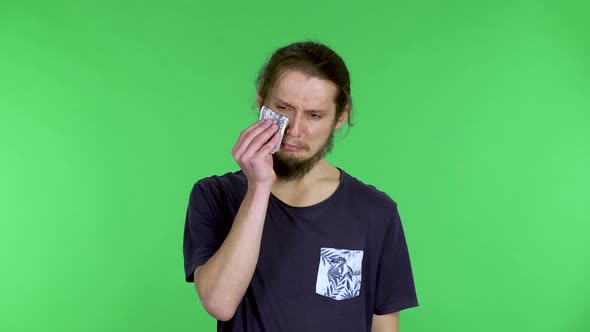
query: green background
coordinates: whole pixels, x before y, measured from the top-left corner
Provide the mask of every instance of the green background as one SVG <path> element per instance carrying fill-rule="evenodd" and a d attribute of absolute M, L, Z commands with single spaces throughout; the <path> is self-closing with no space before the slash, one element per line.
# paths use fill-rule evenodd
<path fill-rule="evenodd" d="M 230 151 L 241 130 L 256 119 L 254 82 L 258 69 L 275 48 L 294 41 L 310 39 L 328 43 L 345 59 L 351 71 L 355 126 L 344 139 L 342 133 L 329 160 L 363 181 L 377 186 L 398 202 L 409 245 L 420 306 L 401 313 L 401 331 L 590 331 L 590 8 L 589 1 L 517 1 L 325 2 L 319 1 L 211 2 L 207 1 L 108 1 L 1 2 L 0 7 L 0 282 L 0 331 L 214 331 L 216 322 L 203 311 L 192 285 L 183 282 L 182 235 L 189 192 L 194 182 L 203 177 L 238 170 Z"/>

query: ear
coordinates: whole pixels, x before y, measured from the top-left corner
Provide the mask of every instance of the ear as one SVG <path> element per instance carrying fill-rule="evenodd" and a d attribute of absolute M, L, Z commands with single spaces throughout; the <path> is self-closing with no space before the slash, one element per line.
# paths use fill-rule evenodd
<path fill-rule="evenodd" d="M 262 97 L 260 95 L 260 89 L 258 89 L 257 92 L 257 104 L 259 109 L 261 108 L 262 104 Z"/>
<path fill-rule="evenodd" d="M 347 119 L 349 115 L 349 106 L 347 105 L 337 121 L 335 128 L 335 129 L 339 129 L 344 123 Z"/>

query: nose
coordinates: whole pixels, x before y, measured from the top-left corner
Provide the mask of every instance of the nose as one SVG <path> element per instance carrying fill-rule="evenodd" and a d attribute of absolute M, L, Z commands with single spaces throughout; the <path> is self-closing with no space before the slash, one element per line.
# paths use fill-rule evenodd
<path fill-rule="evenodd" d="M 300 135 L 300 128 L 301 122 L 300 115 L 296 114 L 290 118 L 286 129 L 286 135 L 296 137 Z"/>

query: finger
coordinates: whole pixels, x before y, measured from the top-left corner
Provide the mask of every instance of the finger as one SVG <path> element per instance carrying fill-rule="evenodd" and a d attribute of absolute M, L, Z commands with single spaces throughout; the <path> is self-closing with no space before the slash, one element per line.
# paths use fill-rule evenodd
<path fill-rule="evenodd" d="M 243 158 L 249 158 L 260 150 L 261 147 L 268 142 L 279 129 L 278 125 L 273 124 L 268 128 L 266 129 L 256 137 L 253 139 L 243 155 Z"/>
<path fill-rule="evenodd" d="M 280 139 L 280 133 L 278 130 L 271 139 L 259 149 L 259 151 L 252 157 L 255 158 L 264 158 L 266 155 L 270 154 L 274 147 L 279 143 Z"/>
<path fill-rule="evenodd" d="M 243 141 L 244 137 L 257 128 L 265 125 L 266 123 L 267 122 L 263 119 L 260 119 L 242 131 L 239 136 L 237 142 Z"/>
<path fill-rule="evenodd" d="M 241 156 L 248 147 L 253 139 L 274 123 L 269 120 L 263 120 L 255 124 L 243 131 L 233 149 L 232 154 L 236 157 Z"/>
<path fill-rule="evenodd" d="M 258 158 L 262 157 L 262 158 L 271 153 L 274 148 L 280 141 L 280 132 L 278 131 L 274 133 L 274 134 L 266 143 L 262 145 L 260 149 L 254 154 L 252 158 Z"/>
<path fill-rule="evenodd" d="M 237 157 L 243 156 L 245 152 L 252 143 L 253 140 L 266 130 L 273 125 L 273 122 L 269 120 L 263 120 L 260 125 L 256 126 L 246 133 L 240 137 L 238 141 L 235 146 L 234 156 Z"/>
<path fill-rule="evenodd" d="M 278 125 L 274 124 L 265 130 L 255 138 L 251 142 L 247 148 L 242 155 L 242 158 L 249 158 L 258 152 L 262 146 L 268 142 L 278 130 Z"/>

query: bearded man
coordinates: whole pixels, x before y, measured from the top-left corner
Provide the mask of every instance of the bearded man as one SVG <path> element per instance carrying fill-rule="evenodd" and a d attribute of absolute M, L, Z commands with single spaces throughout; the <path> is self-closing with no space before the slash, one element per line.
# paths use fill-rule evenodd
<path fill-rule="evenodd" d="M 265 106 L 290 119 L 282 139 L 277 125 L 269 120 L 260 120 L 242 131 L 231 153 L 242 170 L 205 178 L 195 184 L 190 194 L 184 233 L 184 259 L 186 282 L 194 282 L 196 291 L 205 310 L 218 321 L 218 331 L 399 331 L 399 311 L 418 305 L 408 249 L 396 203 L 386 194 L 362 182 L 324 159 L 332 149 L 334 132 L 350 120 L 352 105 L 349 72 L 342 58 L 326 45 L 314 42 L 299 42 L 277 49 L 261 70 L 257 80 L 257 107 Z M 280 142 L 280 150 L 272 155 L 271 150 Z"/>

